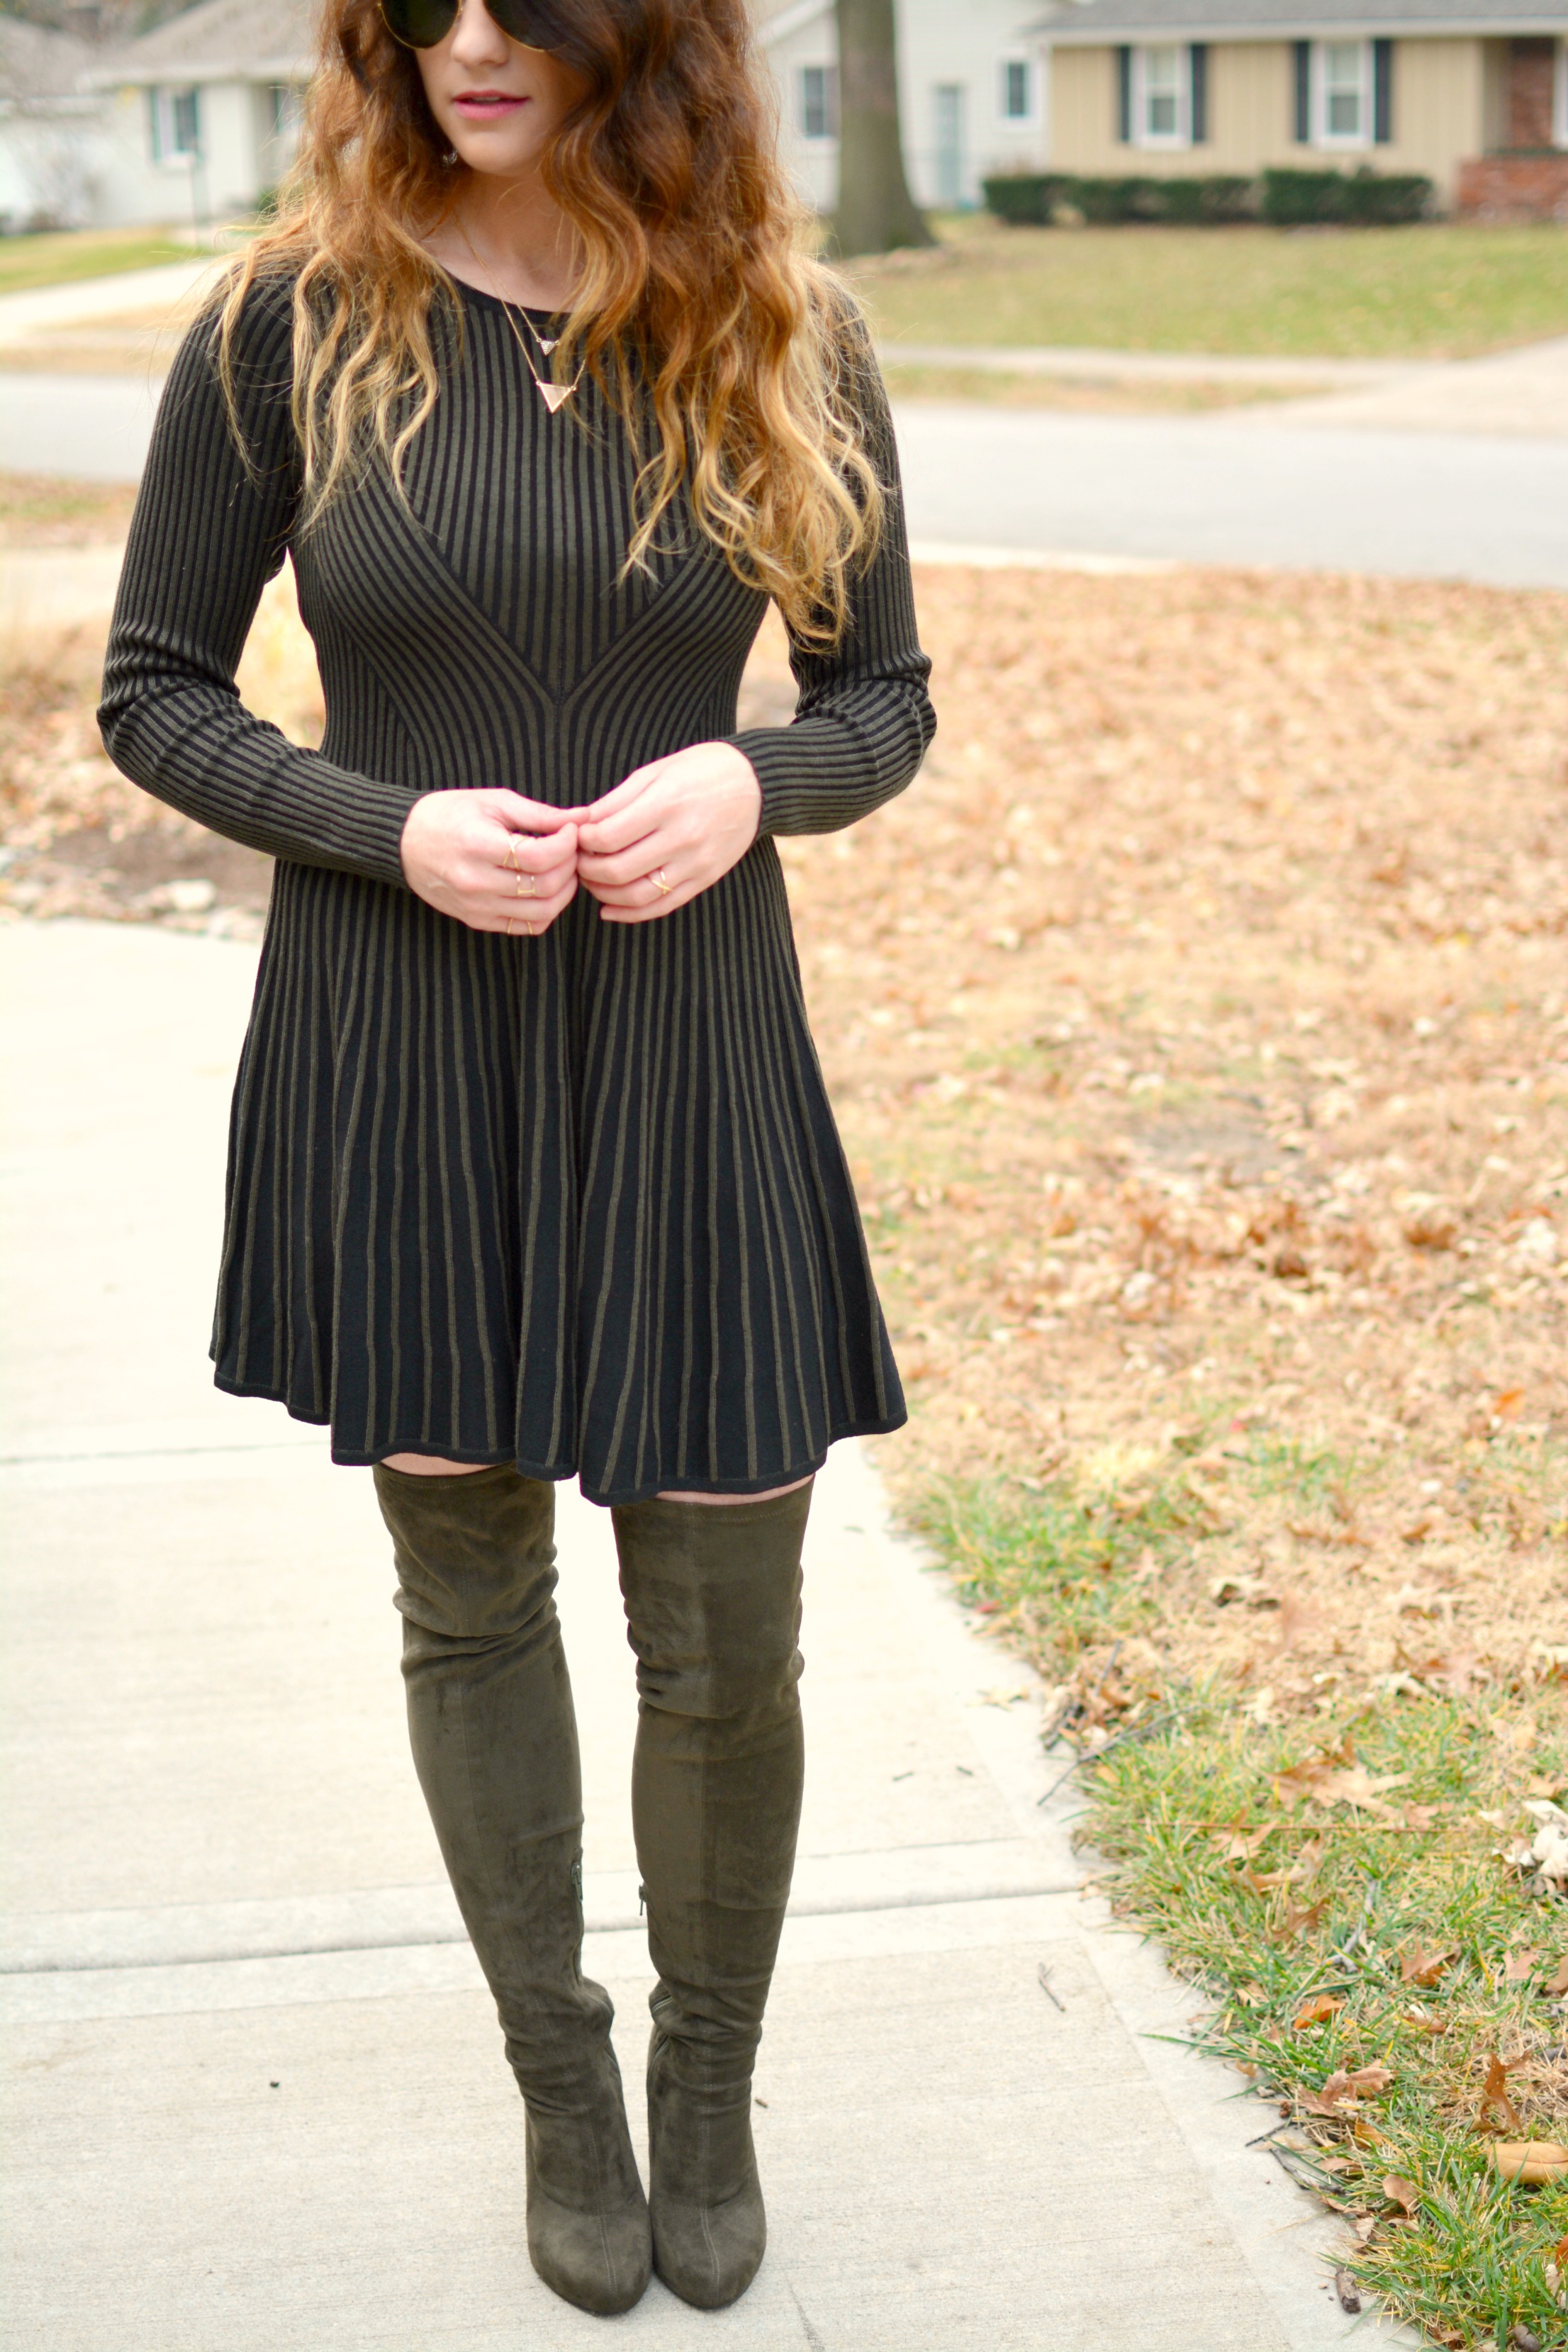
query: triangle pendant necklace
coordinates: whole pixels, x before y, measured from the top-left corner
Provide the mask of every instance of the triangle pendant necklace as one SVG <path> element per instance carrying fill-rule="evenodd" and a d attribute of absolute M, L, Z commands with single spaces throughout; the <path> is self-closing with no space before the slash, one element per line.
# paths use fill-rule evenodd
<path fill-rule="evenodd" d="M 574 393 L 582 380 L 582 369 L 571 383 L 563 385 L 540 375 L 513 314 L 513 307 L 500 295 L 490 272 L 482 264 L 460 222 L 458 229 L 472 258 L 489 280 L 493 295 L 500 304 L 538 393 L 551 415 L 554 415 Z M 542 356 L 548 358 L 557 346 L 560 337 L 543 338 L 522 310 L 522 317 Z"/>

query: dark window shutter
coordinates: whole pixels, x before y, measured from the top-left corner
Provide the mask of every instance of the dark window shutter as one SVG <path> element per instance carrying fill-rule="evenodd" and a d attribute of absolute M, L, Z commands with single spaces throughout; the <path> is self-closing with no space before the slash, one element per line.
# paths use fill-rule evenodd
<path fill-rule="evenodd" d="M 1393 139 L 1394 62 L 1394 41 L 1389 38 L 1377 38 L 1373 43 L 1373 107 L 1374 143 L 1390 144 Z"/>
<path fill-rule="evenodd" d="M 1208 81 L 1208 44 L 1194 42 L 1189 47 L 1190 79 L 1190 137 L 1193 144 L 1205 143 L 1208 138 L 1207 85 Z"/>
<path fill-rule="evenodd" d="M 1299 40 L 1293 43 L 1294 61 L 1294 142 L 1301 146 L 1310 143 L 1311 43 L 1306 40 Z"/>
<path fill-rule="evenodd" d="M 1130 143 L 1131 137 L 1131 108 L 1132 53 L 1130 46 L 1121 45 L 1117 47 L 1117 118 L 1116 137 L 1120 143 Z"/>

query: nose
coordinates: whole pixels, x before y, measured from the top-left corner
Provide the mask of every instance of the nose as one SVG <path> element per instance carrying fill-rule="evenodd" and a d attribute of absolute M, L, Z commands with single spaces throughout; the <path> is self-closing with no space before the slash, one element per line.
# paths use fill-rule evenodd
<path fill-rule="evenodd" d="M 506 65 L 510 45 L 482 0 L 462 0 L 452 37 L 451 61 L 470 72 Z"/>

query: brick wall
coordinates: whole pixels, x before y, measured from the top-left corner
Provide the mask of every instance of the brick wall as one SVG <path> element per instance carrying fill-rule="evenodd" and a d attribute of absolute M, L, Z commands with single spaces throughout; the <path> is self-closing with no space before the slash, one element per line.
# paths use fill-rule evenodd
<path fill-rule="evenodd" d="M 1495 156 L 1469 160 L 1459 166 L 1455 208 L 1461 216 L 1494 222 L 1557 221 L 1568 223 L 1568 153 Z"/>
<path fill-rule="evenodd" d="M 1540 37 L 1518 37 L 1510 40 L 1507 79 L 1506 143 L 1512 150 L 1550 149 L 1553 143 L 1554 85 L 1557 44 L 1552 39 Z"/>

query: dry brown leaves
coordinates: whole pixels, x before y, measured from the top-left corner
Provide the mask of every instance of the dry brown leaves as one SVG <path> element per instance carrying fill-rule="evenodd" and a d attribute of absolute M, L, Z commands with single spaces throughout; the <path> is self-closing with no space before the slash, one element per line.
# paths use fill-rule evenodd
<path fill-rule="evenodd" d="M 1568 1617 L 1553 1533 L 1568 1517 L 1554 1456 L 1568 1412 L 1561 1335 L 1568 1262 L 1568 798 L 1563 789 L 1568 598 L 1438 585 L 1193 571 L 1121 579 L 926 569 L 916 583 L 942 733 L 916 785 L 852 834 L 783 842 L 809 998 L 915 1417 L 881 1454 L 897 1487 L 935 1470 L 1073 1479 L 1130 1503 L 1180 1469 L 1192 1562 L 1145 1561 L 1163 1613 L 1153 1652 L 1121 1663 L 1145 1692 L 1176 1671 L 1223 1664 L 1252 1682 L 1260 1721 L 1373 1684 L 1405 1698 L 1568 1676 Z M 103 865 L 142 842 L 187 878 L 226 854 L 115 780 L 92 735 L 89 682 L 13 689 L 2 719 L 11 898 L 42 912 L 81 908 L 89 835 Z M 308 657 L 279 587 L 250 652 L 247 692 L 296 733 L 318 723 Z M 782 638 L 767 632 L 748 677 L 749 717 L 784 717 L 791 698 Z M 1345 1757 L 1334 1801 L 1415 1825 Z M 100 912 L 151 911 L 145 868 L 100 890 Z M 1309 1477 L 1290 1450 L 1325 1458 Z"/>
<path fill-rule="evenodd" d="M 1191 572 L 1131 579 L 927 571 L 917 581 L 942 732 L 912 790 L 850 835 L 784 844 L 814 1019 L 858 1181 L 915 1418 L 882 1452 L 896 1486 L 936 1469 L 1073 1478 L 1135 1497 L 1175 1468 L 1209 1513 L 1201 1564 L 1159 1574 L 1164 1660 L 1183 1671 L 1222 1663 L 1255 1681 L 1264 1718 L 1378 1681 L 1410 1696 L 1568 1674 L 1568 1625 L 1552 1535 L 1568 1513 L 1554 1454 L 1568 1409 L 1560 1334 L 1568 1258 L 1568 599 L 1431 584 Z M 1291 1447 L 1330 1457 L 1314 1482 L 1291 1468 Z M 1215 1605 L 1216 1576 L 1244 1606 Z"/>

